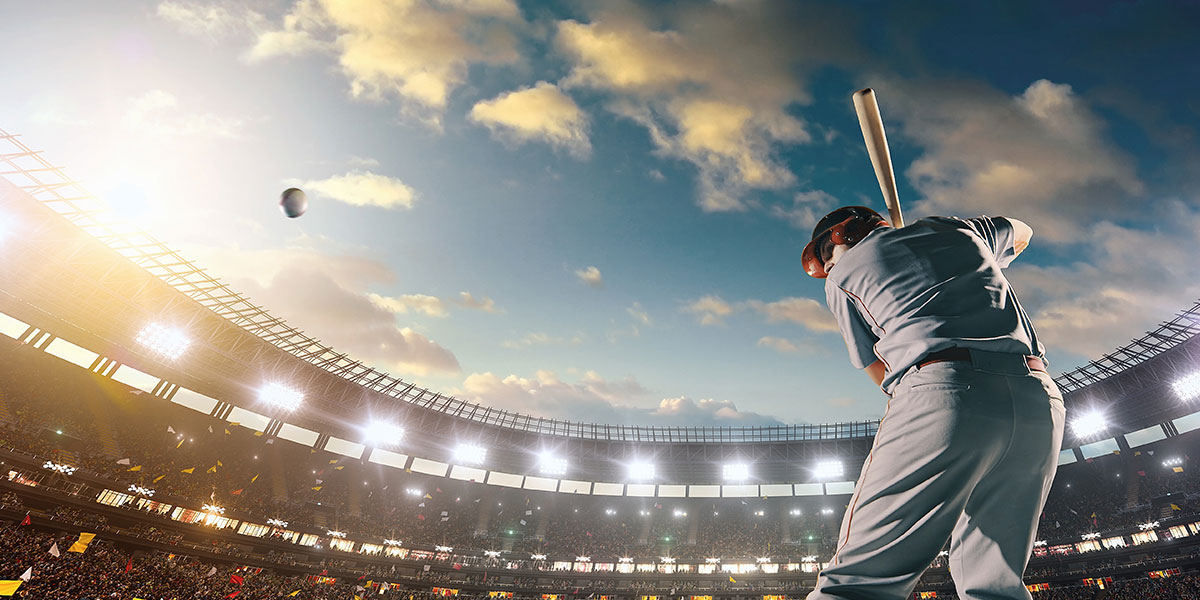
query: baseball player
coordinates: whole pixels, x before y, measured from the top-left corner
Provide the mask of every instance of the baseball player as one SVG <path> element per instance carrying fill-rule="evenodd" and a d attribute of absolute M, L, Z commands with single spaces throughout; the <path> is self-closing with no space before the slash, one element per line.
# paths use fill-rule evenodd
<path fill-rule="evenodd" d="M 808 599 L 907 599 L 924 571 L 950 539 L 950 569 L 960 598 L 968 600 L 1031 599 L 1022 581 L 1039 519 L 1056 470 L 1065 414 L 1061 393 L 1045 370 L 1044 349 L 1002 270 L 1029 245 L 1033 229 L 1016 219 L 930 217 L 896 230 L 869 207 L 843 207 L 827 215 L 817 225 L 803 256 L 806 272 L 825 281 L 828 306 L 835 315 L 854 366 L 864 369 L 889 397 L 887 408 L 843 519 L 837 550 Z"/>

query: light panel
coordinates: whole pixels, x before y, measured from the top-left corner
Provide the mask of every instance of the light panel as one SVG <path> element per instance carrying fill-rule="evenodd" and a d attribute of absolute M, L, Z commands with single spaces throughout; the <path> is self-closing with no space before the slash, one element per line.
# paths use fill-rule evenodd
<path fill-rule="evenodd" d="M 539 471 L 543 474 L 559 476 L 565 475 L 568 469 L 568 462 L 566 458 L 560 457 L 548 452 L 539 455 Z"/>
<path fill-rule="evenodd" d="M 750 478 L 750 469 L 748 464 L 744 463 L 730 463 L 723 465 L 722 472 L 723 478 L 727 481 L 744 481 Z"/>
<path fill-rule="evenodd" d="M 373 447 L 388 446 L 395 446 L 399 444 L 405 433 L 405 429 L 389 422 L 378 421 L 368 424 L 363 430 L 364 438 L 367 443 Z"/>
<path fill-rule="evenodd" d="M 656 475 L 656 466 L 649 462 L 639 461 L 628 464 L 628 474 L 630 479 L 635 480 L 647 480 L 654 479 Z"/>
<path fill-rule="evenodd" d="M 813 469 L 814 477 L 819 480 L 824 480 L 841 478 L 844 474 L 844 466 L 842 462 L 837 460 L 824 460 L 816 463 Z"/>
<path fill-rule="evenodd" d="M 268 405 L 288 411 L 294 411 L 302 404 L 304 397 L 302 393 L 277 383 L 269 383 L 260 390 L 259 397 L 259 401 Z"/>
<path fill-rule="evenodd" d="M 185 353 L 192 341 L 180 329 L 166 326 L 159 323 L 151 323 L 142 329 L 135 338 L 136 342 L 158 355 L 169 360 L 175 360 Z"/>
<path fill-rule="evenodd" d="M 1200 397 L 1200 372 L 1196 372 L 1180 379 L 1172 383 L 1172 387 L 1181 400 L 1188 401 Z"/>
<path fill-rule="evenodd" d="M 461 444 L 454 449 L 454 459 L 457 464 L 478 465 L 483 464 L 486 458 L 487 453 L 487 449 L 481 446 L 469 444 Z"/>
<path fill-rule="evenodd" d="M 1071 423 L 1071 427 L 1074 434 L 1078 437 L 1087 437 L 1103 431 L 1108 428 L 1108 423 L 1104 414 L 1098 410 L 1093 410 L 1074 419 Z"/>

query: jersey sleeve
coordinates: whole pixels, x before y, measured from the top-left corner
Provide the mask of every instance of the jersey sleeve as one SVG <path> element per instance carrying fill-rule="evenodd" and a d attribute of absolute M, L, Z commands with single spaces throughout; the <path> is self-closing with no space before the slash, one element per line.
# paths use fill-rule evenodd
<path fill-rule="evenodd" d="M 968 227 L 978 235 L 992 252 L 995 259 L 1001 268 L 1006 268 L 1016 258 L 1015 241 L 1015 232 L 1011 223 L 1003 217 L 993 217 L 982 216 L 964 220 Z"/>
<path fill-rule="evenodd" d="M 877 358 L 874 352 L 874 346 L 879 341 L 864 319 L 850 294 L 831 281 L 827 280 L 826 291 L 827 303 L 836 320 L 848 350 L 850 360 L 854 367 L 861 369 L 875 362 Z"/>

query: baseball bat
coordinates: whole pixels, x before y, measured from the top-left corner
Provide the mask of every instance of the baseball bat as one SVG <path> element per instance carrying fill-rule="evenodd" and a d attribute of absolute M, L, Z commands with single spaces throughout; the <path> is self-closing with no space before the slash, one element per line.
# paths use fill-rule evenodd
<path fill-rule="evenodd" d="M 874 91 L 869 87 L 853 93 L 853 102 L 863 134 L 865 143 L 887 207 L 892 225 L 897 228 L 904 227 L 903 217 L 899 201 L 890 154 L 882 119 Z"/>

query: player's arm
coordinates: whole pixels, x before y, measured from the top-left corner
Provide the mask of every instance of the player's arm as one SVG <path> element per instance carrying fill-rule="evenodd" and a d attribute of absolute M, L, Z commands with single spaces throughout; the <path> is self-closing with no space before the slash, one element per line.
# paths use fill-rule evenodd
<path fill-rule="evenodd" d="M 877 360 L 864 368 L 865 372 L 877 386 L 880 386 L 886 374 L 886 367 L 882 361 Z"/>
<path fill-rule="evenodd" d="M 1004 218 L 1012 225 L 1014 238 L 1013 249 L 1014 253 L 1013 258 L 1020 255 L 1028 246 L 1033 234 L 1032 228 L 1027 224 L 1019 220 L 1009 217 Z"/>

